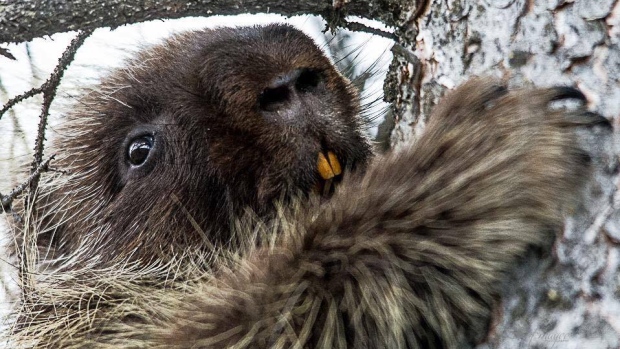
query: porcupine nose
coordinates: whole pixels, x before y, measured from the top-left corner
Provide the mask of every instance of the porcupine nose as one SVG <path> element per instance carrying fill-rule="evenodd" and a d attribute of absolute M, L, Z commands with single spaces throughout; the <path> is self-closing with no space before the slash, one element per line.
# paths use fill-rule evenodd
<path fill-rule="evenodd" d="M 260 109 L 267 113 L 276 113 L 283 120 L 299 117 L 302 111 L 304 98 L 316 91 L 321 82 L 321 75 L 312 69 L 304 68 L 300 69 L 295 69 L 274 78 L 262 92 L 259 98 Z"/>

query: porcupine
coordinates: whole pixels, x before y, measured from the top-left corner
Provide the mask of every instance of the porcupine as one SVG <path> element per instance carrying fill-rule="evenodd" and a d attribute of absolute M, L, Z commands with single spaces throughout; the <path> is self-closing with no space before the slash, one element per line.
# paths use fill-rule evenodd
<path fill-rule="evenodd" d="M 457 348 L 481 339 L 487 331 L 494 298 L 505 274 L 530 247 L 548 247 L 562 223 L 561 208 L 570 208 L 578 200 L 578 188 L 588 172 L 588 159 L 575 140 L 574 127 L 606 122 L 581 106 L 570 110 L 549 108 L 551 101 L 566 99 L 586 100 L 578 90 L 567 88 L 511 90 L 489 79 L 474 79 L 446 96 L 434 111 L 421 138 L 416 143 L 385 156 L 372 157 L 371 147 L 363 132 L 357 91 L 341 76 L 310 38 L 288 25 L 271 25 L 196 31 L 181 34 L 142 52 L 96 87 L 67 117 L 65 137 L 61 135 L 55 147 L 63 157 L 55 164 L 69 173 L 43 182 L 32 216 L 33 223 L 23 229 L 37 228 L 39 252 L 36 283 L 21 286 L 25 295 L 9 340 L 14 345 L 61 348 L 87 347 L 210 348 L 236 347 L 363 348 Z"/>

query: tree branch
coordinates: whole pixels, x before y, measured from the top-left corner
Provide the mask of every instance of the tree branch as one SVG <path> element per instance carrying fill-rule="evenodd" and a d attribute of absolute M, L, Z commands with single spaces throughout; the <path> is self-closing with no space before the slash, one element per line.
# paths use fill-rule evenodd
<path fill-rule="evenodd" d="M 23 42 L 54 33 L 108 27 L 114 28 L 122 25 L 158 19 L 169 19 L 192 16 L 233 15 L 245 13 L 274 13 L 289 16 L 305 14 L 313 14 L 323 16 L 328 22 L 338 25 L 339 21 L 349 15 L 360 16 L 382 21 L 393 26 L 400 11 L 417 2 L 409 0 L 374 0 L 370 1 L 354 0 L 345 3 L 336 10 L 333 6 L 332 0 L 302 0 L 292 1 L 270 0 L 198 0 L 194 1 L 160 0 L 41 0 L 32 1 L 8 0 L 0 3 L 0 42 Z"/>
<path fill-rule="evenodd" d="M 47 128 L 47 120 L 49 113 L 49 109 L 55 97 L 57 88 L 61 81 L 65 71 L 73 59 L 79 47 L 82 45 L 86 38 L 92 34 L 93 30 L 86 30 L 79 33 L 72 41 L 61 57 L 54 71 L 46 82 L 42 85 L 43 97 L 43 102 L 34 153 L 34 158 L 31 167 L 31 174 L 35 177 L 31 180 L 30 189 L 33 194 L 37 190 L 39 175 L 36 173 L 42 161 L 45 137 L 45 132 Z"/>
<path fill-rule="evenodd" d="M 35 170 L 25 181 L 14 188 L 9 194 L 5 195 L 0 194 L 0 208 L 5 212 L 11 212 L 12 208 L 12 203 L 25 189 L 29 187 L 34 180 L 39 177 L 41 173 L 49 169 L 49 163 L 54 159 L 56 155 L 54 154 L 48 158 L 48 159 L 41 163 L 39 165 Z"/>
<path fill-rule="evenodd" d="M 0 119 L 2 119 L 2 116 L 9 110 L 14 106 L 22 101 L 38 94 L 42 92 L 43 90 L 43 86 L 39 86 L 39 87 L 34 88 L 11 99 L 5 104 L 0 109 Z"/>

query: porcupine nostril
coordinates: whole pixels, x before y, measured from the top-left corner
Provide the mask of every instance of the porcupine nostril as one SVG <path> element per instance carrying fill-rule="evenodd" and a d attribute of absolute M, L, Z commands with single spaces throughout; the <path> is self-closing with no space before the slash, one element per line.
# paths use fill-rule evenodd
<path fill-rule="evenodd" d="M 305 68 L 293 70 L 289 72 L 278 76 L 270 83 L 268 87 L 263 90 L 259 97 L 260 110 L 271 112 L 276 111 L 284 107 L 300 94 L 311 92 L 319 85 L 321 78 L 319 73 L 311 69 Z"/>

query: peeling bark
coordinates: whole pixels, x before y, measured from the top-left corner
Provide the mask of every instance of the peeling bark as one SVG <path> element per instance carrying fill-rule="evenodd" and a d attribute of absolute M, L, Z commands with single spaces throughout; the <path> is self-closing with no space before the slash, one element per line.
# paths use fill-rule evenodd
<path fill-rule="evenodd" d="M 417 34 L 411 44 L 404 39 L 394 51 L 395 57 L 388 82 L 397 92 L 392 97 L 398 117 L 391 141 L 397 145 L 415 141 L 419 137 L 430 111 L 445 91 L 476 75 L 496 76 L 514 86 L 543 86 L 564 85 L 577 86 L 588 96 L 590 109 L 604 115 L 617 127 L 620 119 L 620 0 L 575 1 L 491 0 L 434 0 L 419 17 L 410 19 Z M 531 256 L 507 282 L 500 306 L 487 340 L 478 349 L 504 348 L 619 348 L 620 344 L 620 197 L 616 189 L 620 183 L 617 173 L 618 136 L 604 137 L 594 130 L 583 134 L 583 142 L 591 151 L 596 169 L 584 193 L 585 203 L 567 222 L 565 230 L 556 243 L 553 253 L 542 260 L 537 256 Z"/>

